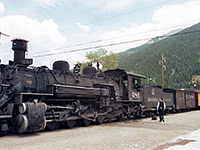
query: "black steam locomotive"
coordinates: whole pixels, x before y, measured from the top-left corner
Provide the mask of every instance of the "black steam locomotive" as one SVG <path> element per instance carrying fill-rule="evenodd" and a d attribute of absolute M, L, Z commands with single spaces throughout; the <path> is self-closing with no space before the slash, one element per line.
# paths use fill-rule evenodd
<path fill-rule="evenodd" d="M 15 131 L 19 133 L 32 132 L 39 131 L 47 128 L 51 130 L 61 126 L 63 127 L 67 126 L 71 128 L 78 124 L 89 125 L 93 122 L 101 124 L 106 121 L 110 121 L 116 119 L 120 119 L 138 117 L 149 115 L 153 111 L 155 111 L 156 105 L 159 97 L 163 97 L 167 104 L 167 110 L 172 111 L 175 109 L 174 100 L 174 92 L 163 92 L 162 88 L 141 84 L 141 80 L 146 78 L 144 76 L 137 74 L 130 73 L 120 69 L 108 70 L 107 71 L 98 73 L 94 67 L 90 66 L 84 67 L 82 75 L 78 71 L 70 72 L 68 62 L 64 61 L 58 61 L 54 62 L 52 71 L 47 66 L 35 67 L 31 67 L 33 60 L 25 58 L 25 53 L 27 50 L 27 40 L 15 39 L 12 44 L 12 48 L 14 51 L 14 61 L 9 61 L 8 65 L 0 64 L 0 135 L 11 131 Z"/>

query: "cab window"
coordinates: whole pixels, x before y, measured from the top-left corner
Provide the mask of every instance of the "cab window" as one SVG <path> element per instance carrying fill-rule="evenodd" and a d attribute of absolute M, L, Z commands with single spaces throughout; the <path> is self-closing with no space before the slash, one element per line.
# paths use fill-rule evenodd
<path fill-rule="evenodd" d="M 136 89 L 140 88 L 141 82 L 141 80 L 133 78 L 133 88 Z"/>

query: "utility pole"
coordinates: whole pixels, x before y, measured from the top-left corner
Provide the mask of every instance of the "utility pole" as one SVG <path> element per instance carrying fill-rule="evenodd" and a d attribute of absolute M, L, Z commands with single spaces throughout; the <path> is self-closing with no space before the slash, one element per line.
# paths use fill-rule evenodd
<path fill-rule="evenodd" d="M 166 69 L 165 62 L 166 64 L 166 59 L 163 54 L 162 52 L 162 58 L 159 62 L 160 65 L 162 65 L 162 87 L 164 90 L 164 72 Z"/>

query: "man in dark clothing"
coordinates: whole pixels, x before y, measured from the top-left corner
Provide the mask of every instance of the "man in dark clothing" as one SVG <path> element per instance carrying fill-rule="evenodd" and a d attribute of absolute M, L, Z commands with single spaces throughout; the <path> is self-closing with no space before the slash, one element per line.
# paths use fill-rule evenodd
<path fill-rule="evenodd" d="M 160 123 L 161 122 L 163 121 L 164 123 L 164 113 L 166 108 L 165 101 L 164 103 L 163 98 L 160 98 L 160 100 L 157 105 L 157 112 L 159 112 Z"/>

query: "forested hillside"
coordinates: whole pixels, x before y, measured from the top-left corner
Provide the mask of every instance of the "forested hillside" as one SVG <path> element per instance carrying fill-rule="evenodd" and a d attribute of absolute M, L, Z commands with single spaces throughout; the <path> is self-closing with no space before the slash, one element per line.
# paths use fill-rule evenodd
<path fill-rule="evenodd" d="M 118 53 L 118 61 L 121 62 L 122 61 L 134 53 L 147 47 L 149 44 L 146 44 L 142 45 L 138 47 L 129 49 L 124 52 Z"/>
<path fill-rule="evenodd" d="M 159 65 L 159 61 L 163 52 L 166 59 L 165 82 L 165 87 L 181 88 L 183 87 L 187 88 L 193 86 L 191 82 L 192 80 L 192 75 L 200 75 L 200 32 L 193 32 L 194 31 L 200 30 L 200 23 L 178 33 L 183 33 L 187 32 L 192 31 L 191 33 L 185 34 L 180 34 L 175 36 L 171 36 L 162 40 L 152 44 L 144 47 L 142 50 L 136 51 L 134 53 L 127 55 L 119 54 L 119 63 L 118 67 L 125 69 L 132 72 L 141 74 L 146 76 L 147 78 L 146 82 L 150 82 L 151 84 L 162 85 L 161 78 L 161 65 Z M 153 80 L 148 81 L 149 77 Z M 123 55 L 123 59 L 121 59 L 122 57 Z"/>

